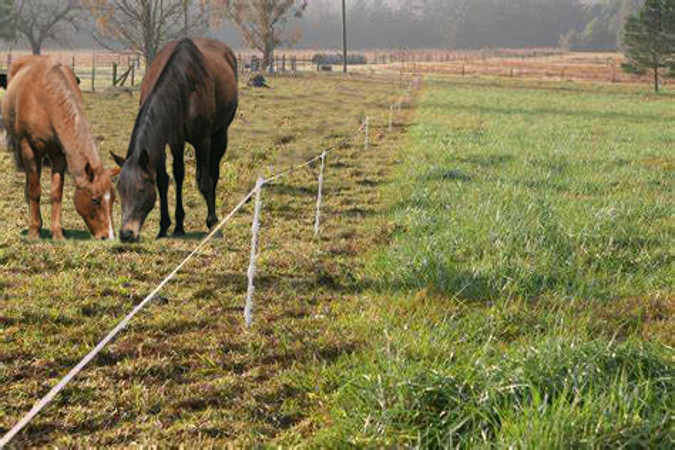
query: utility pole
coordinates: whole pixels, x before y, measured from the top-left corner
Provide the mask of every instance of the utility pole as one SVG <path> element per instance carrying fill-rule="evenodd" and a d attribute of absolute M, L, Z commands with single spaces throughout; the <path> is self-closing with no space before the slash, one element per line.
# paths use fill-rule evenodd
<path fill-rule="evenodd" d="M 346 73 L 348 72 L 347 65 L 347 31 L 346 8 L 346 0 L 342 0 L 342 9 L 343 31 L 343 72 Z"/>

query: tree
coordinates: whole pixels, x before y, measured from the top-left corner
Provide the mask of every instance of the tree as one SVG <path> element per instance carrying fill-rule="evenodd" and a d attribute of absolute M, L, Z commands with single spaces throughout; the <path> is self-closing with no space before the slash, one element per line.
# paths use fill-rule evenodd
<path fill-rule="evenodd" d="M 0 40 L 6 39 L 7 40 L 14 38 L 14 21 L 13 0 L 0 0 Z"/>
<path fill-rule="evenodd" d="M 663 68 L 672 68 L 675 64 L 675 2 L 671 0 L 647 0 L 636 16 L 628 17 L 624 32 L 624 44 L 627 61 L 623 68 L 627 70 L 652 70 L 654 75 L 654 91 L 659 92 L 659 71 Z"/>
<path fill-rule="evenodd" d="M 40 54 L 44 43 L 48 41 L 62 41 L 65 31 L 69 28 L 77 30 L 81 11 L 79 1 L 75 0 L 15 0 L 13 22 L 16 32 L 27 40 L 31 47 L 33 54 Z"/>
<path fill-rule="evenodd" d="M 221 0 L 225 15 L 237 27 L 246 43 L 263 54 L 263 66 L 273 71 L 273 60 L 274 50 L 281 45 L 291 43 L 293 38 L 285 35 L 282 29 L 289 16 L 301 17 L 307 6 L 307 0 Z"/>
<path fill-rule="evenodd" d="M 120 45 L 138 52 L 144 56 L 146 64 L 151 63 L 160 48 L 168 41 L 190 35 L 200 35 L 208 29 L 207 12 L 206 2 L 195 0 L 86 0 L 96 22 L 96 26 L 93 35 L 96 41 L 106 48 L 112 48 Z"/>

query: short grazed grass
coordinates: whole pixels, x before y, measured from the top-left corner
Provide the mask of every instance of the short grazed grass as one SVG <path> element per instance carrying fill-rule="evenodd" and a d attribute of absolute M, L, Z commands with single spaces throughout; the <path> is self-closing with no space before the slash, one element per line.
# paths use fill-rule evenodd
<path fill-rule="evenodd" d="M 218 207 L 222 217 L 252 186 L 256 177 L 295 164 L 356 131 L 366 113 L 371 115 L 373 147 L 365 154 L 361 138 L 330 155 L 326 175 L 322 233 L 319 239 L 312 239 L 318 167 L 304 169 L 265 188 L 255 323 L 250 330 L 244 328 L 242 318 L 250 240 L 251 204 L 224 231 L 224 238 L 210 243 L 112 345 L 89 367 L 14 441 L 19 446 L 46 445 L 105 445 L 139 443 L 242 444 L 272 440 L 281 432 L 302 423 L 309 414 L 310 396 L 297 388 L 292 374 L 361 347 L 365 341 L 362 336 L 346 335 L 334 324 L 335 304 L 350 302 L 360 289 L 355 280 L 361 264 L 360 249 L 368 247 L 372 233 L 365 226 L 379 195 L 375 187 L 383 181 L 394 155 L 392 147 L 399 132 L 385 138 L 382 132 L 389 106 L 399 98 L 399 92 L 388 83 L 327 77 L 306 77 L 294 79 L 273 78 L 271 90 L 251 90 L 242 86 L 241 107 L 233 127 L 218 189 Z M 4 433 L 195 246 L 205 232 L 206 207 L 195 185 L 193 154 L 188 150 L 185 195 L 187 239 L 154 241 L 159 215 L 156 207 L 144 228 L 141 245 L 92 242 L 72 204 L 72 184 L 65 192 L 64 226 L 70 239 L 63 243 L 27 241 L 22 234 L 27 225 L 27 208 L 23 196 L 24 174 L 14 173 L 10 153 L 1 151 L 0 164 L 5 170 L 0 178 L 2 223 L 0 227 L 0 433 Z M 112 165 L 108 150 L 124 155 L 137 110 L 138 94 L 107 92 L 84 96 L 87 113 L 104 159 Z M 49 218 L 47 175 L 43 176 L 43 219 Z M 173 187 L 169 197 L 173 211 Z"/>
<path fill-rule="evenodd" d="M 385 246 L 374 252 L 360 282 L 368 288 L 354 314 L 344 310 L 343 326 L 354 334 L 369 336 L 371 350 L 346 356 L 307 379 L 307 385 L 326 406 L 316 415 L 327 425 L 313 437 L 316 444 L 329 447 L 346 442 L 357 445 L 419 445 L 423 447 L 500 447 L 509 448 L 630 447 L 669 448 L 673 441 L 674 355 L 672 217 L 674 114 L 671 98 L 628 92 L 558 91 L 525 85 L 517 89 L 453 82 L 427 88 L 421 101 L 391 186 L 387 186 L 384 218 L 378 223 Z M 310 387 L 313 379 L 323 380 L 319 387 Z"/>

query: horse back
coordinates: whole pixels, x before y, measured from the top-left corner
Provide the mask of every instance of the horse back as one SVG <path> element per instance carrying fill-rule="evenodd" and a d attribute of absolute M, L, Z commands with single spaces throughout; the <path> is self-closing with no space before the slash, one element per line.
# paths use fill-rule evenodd
<path fill-rule="evenodd" d="M 200 80 L 193 94 L 194 104 L 200 106 L 192 110 L 199 109 L 198 114 L 210 116 L 213 122 L 213 131 L 229 124 L 234 116 L 238 100 L 237 75 L 237 62 L 233 51 L 225 44 L 216 40 L 205 38 L 191 38 L 192 41 L 202 55 L 206 69 L 206 76 Z M 140 103 L 142 107 L 150 95 L 170 58 L 180 40 L 175 40 L 166 44 L 158 53 L 146 73 L 141 86 L 141 93 Z"/>
<path fill-rule="evenodd" d="M 7 129 L 12 133 L 16 135 L 30 134 L 34 140 L 47 141 L 54 129 L 53 119 L 61 117 L 60 111 L 53 111 L 54 106 L 62 103 L 54 100 L 63 94 L 75 96 L 79 105 L 83 103 L 75 75 L 70 68 L 61 64 L 54 57 L 37 55 L 29 55 L 17 59 L 12 65 L 9 72 L 9 81 L 2 105 L 2 110 Z"/>

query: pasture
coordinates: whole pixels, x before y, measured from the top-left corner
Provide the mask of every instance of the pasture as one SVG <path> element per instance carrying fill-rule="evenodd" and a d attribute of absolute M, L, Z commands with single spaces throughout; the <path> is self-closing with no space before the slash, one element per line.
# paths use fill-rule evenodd
<path fill-rule="evenodd" d="M 393 134 L 383 133 L 388 107 L 400 97 L 396 85 L 370 79 L 308 76 L 272 79 L 273 90 L 242 90 L 241 108 L 234 123 L 218 189 L 220 217 L 251 188 L 256 177 L 304 160 L 356 130 L 366 112 L 371 116 L 373 147 L 365 153 L 360 138 L 327 159 L 322 237 L 312 240 L 317 169 L 304 170 L 265 189 L 255 324 L 246 330 L 242 318 L 250 237 L 250 214 L 242 213 L 163 291 L 161 296 L 16 439 L 17 445 L 234 444 L 396 445 L 509 447 L 630 446 L 667 447 L 672 440 L 674 307 L 672 289 L 673 95 L 649 95 L 644 88 L 450 78 L 431 80 L 417 96 L 414 110 L 404 109 Z M 70 238 L 65 243 L 27 242 L 23 175 L 13 172 L 10 154 L 0 151 L 0 214 L 0 433 L 5 431 L 193 248 L 205 230 L 205 207 L 194 182 L 194 161 L 188 159 L 185 195 L 187 239 L 152 240 L 158 228 L 158 208 L 149 215 L 140 245 L 91 242 L 72 206 L 72 185 L 64 193 L 64 225 Z M 87 113 L 103 154 L 125 152 L 138 104 L 136 93 L 85 94 Z"/>
<path fill-rule="evenodd" d="M 357 346 L 358 341 L 332 326 L 334 305 L 354 296 L 361 249 L 368 248 L 371 234 L 365 231 L 367 218 L 375 213 L 377 190 L 394 158 L 393 137 L 384 140 L 377 128 L 385 125 L 389 107 L 401 94 L 389 84 L 370 80 L 351 81 L 329 78 L 272 79 L 272 89 L 250 90 L 242 86 L 241 106 L 231 132 L 230 148 L 223 162 L 217 207 L 221 217 L 251 188 L 256 178 L 301 162 L 348 136 L 359 127 L 366 112 L 371 115 L 371 151 L 365 155 L 361 138 L 329 156 L 325 181 L 322 236 L 313 240 L 318 167 L 302 170 L 265 188 L 255 326 L 246 331 L 242 316 L 250 240 L 251 205 L 224 230 L 224 238 L 209 245 L 144 314 L 15 441 L 18 445 L 119 444 L 134 442 L 251 442 L 271 439 L 303 420 L 310 395 L 294 384 L 296 368 L 329 361 Z M 64 224 L 67 242 L 28 242 L 23 235 L 27 226 L 27 209 L 23 196 L 24 175 L 14 172 L 11 154 L 0 152 L 2 166 L 0 211 L 4 218 L 0 231 L 0 432 L 4 432 L 142 298 L 195 246 L 205 233 L 205 204 L 195 185 L 193 153 L 188 152 L 184 191 L 187 239 L 154 241 L 159 219 L 157 206 L 148 218 L 139 245 L 92 242 L 72 204 L 72 183 L 70 179 L 64 194 Z M 86 111 L 106 162 L 112 166 L 109 150 L 125 154 L 138 105 L 138 94 L 109 93 L 85 94 Z M 49 214 L 48 177 L 43 176 L 43 218 Z M 115 219 L 119 228 L 120 205 L 116 204 Z M 169 196 L 173 207 L 173 186 Z"/>

